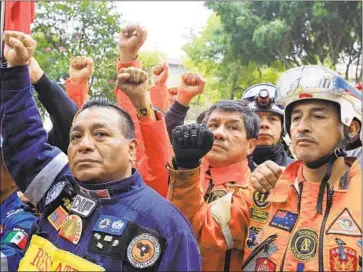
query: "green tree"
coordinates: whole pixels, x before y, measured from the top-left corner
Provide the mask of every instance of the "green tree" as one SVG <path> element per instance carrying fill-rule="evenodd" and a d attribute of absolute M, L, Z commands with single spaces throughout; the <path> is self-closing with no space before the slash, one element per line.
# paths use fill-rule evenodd
<path fill-rule="evenodd" d="M 89 82 L 91 96 L 103 96 L 114 100 L 113 91 L 114 87 L 116 60 L 118 56 L 118 50 L 117 41 L 120 29 L 121 21 L 121 16 L 112 2 L 86 1 L 88 2 L 72 1 L 65 2 L 37 2 L 37 13 L 35 22 L 31 33 L 38 43 L 35 56 L 44 71 L 53 79 L 61 83 L 68 77 L 68 68 L 71 58 L 78 55 L 85 55 L 90 56 L 94 59 L 95 65 L 95 71 Z"/>

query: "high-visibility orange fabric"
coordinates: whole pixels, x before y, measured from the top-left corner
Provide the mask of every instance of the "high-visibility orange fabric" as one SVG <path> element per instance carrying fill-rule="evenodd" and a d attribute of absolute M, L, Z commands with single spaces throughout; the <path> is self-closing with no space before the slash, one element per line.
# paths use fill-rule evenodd
<path fill-rule="evenodd" d="M 5 23 L 4 30 L 10 30 L 23 32 L 30 35 L 30 24 L 33 23 L 35 16 L 35 2 L 31 2 L 13 1 L 12 2 L 6 1 L 5 4 Z"/>
<path fill-rule="evenodd" d="M 154 87 L 150 88 L 150 97 L 153 104 L 155 106 L 164 112 L 164 113 L 167 112 L 170 107 L 170 104 L 168 98 L 169 95 L 168 90 L 166 86 L 152 86 Z"/>
<path fill-rule="evenodd" d="M 65 86 L 67 94 L 76 104 L 80 109 L 84 103 L 88 100 L 88 95 L 89 89 L 88 82 L 80 83 L 73 83 L 71 79 L 67 79 L 65 82 Z"/>
<path fill-rule="evenodd" d="M 249 186 L 241 186 L 229 187 L 234 189 L 230 209 L 231 217 L 228 224 L 233 239 L 234 247 L 244 253 L 244 263 L 245 271 L 262 271 L 296 271 L 300 269 L 307 271 L 318 271 L 320 262 L 326 271 L 358 270 L 361 253 L 361 170 L 359 165 L 356 161 L 351 165 L 345 189 L 341 188 L 338 181 L 333 189 L 332 205 L 329 213 L 325 216 L 327 200 L 327 194 L 324 198 L 322 215 L 317 214 L 316 209 L 317 198 L 320 184 L 302 180 L 297 176 L 304 164 L 298 161 L 289 165 L 278 180 L 277 185 L 268 198 L 268 206 L 262 208 L 257 205 L 254 196 L 255 191 Z M 193 227 L 199 243 L 203 262 L 202 270 L 206 271 L 213 270 L 223 270 L 223 261 L 219 256 L 226 252 L 227 248 L 226 240 L 221 227 L 213 216 L 211 209 L 213 203 L 206 205 L 202 199 L 203 192 L 200 182 L 200 167 L 192 170 L 174 170 L 169 168 L 173 190 L 170 196 L 171 201 L 180 208 L 190 221 Z M 253 227 L 262 227 L 262 235 L 259 243 L 252 251 L 245 248 L 248 230 Z M 302 182 L 300 210 L 298 212 L 298 195 L 296 187 Z M 266 222 L 256 222 L 256 214 L 265 214 Z M 242 262 L 231 264 L 231 270 L 241 270 Z M 283 219 L 282 226 L 275 223 L 278 218 Z M 285 221 L 284 216 L 289 220 L 294 217 L 293 223 Z M 319 243 L 322 248 L 323 256 L 319 252 Z M 338 242 L 343 254 L 338 255 L 339 249 Z M 216 201 L 224 200 L 227 196 Z M 285 229 L 288 225 L 292 229 Z M 325 226 L 321 225 L 324 219 Z"/>
<path fill-rule="evenodd" d="M 178 207 L 190 222 L 192 226 L 200 247 L 202 259 L 202 271 L 223 271 L 225 263 L 226 250 L 215 250 L 215 248 L 209 246 L 209 243 L 213 243 L 217 241 L 208 241 L 215 238 L 204 231 L 204 230 L 219 224 L 214 221 L 209 208 L 208 202 L 214 201 L 232 191 L 235 184 L 239 185 L 243 185 L 247 183 L 251 174 L 247 159 L 225 167 L 215 168 L 211 168 L 207 160 L 202 158 L 202 164 L 199 168 L 192 170 L 173 170 L 170 166 L 168 167 L 171 178 L 171 188 L 169 192 L 169 200 Z M 240 270 L 242 259 L 242 247 L 236 247 L 231 250 L 230 267 L 230 271 Z M 210 185 L 211 179 L 214 185 L 209 197 L 205 202 L 204 197 Z M 223 240 L 218 244 L 223 244 L 224 237 L 221 232 Z"/>

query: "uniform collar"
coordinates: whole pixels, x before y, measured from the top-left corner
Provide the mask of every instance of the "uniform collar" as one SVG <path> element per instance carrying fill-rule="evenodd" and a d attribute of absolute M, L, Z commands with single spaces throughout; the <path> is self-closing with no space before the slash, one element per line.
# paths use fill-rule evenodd
<path fill-rule="evenodd" d="M 80 191 L 84 193 L 90 197 L 95 199 L 96 198 L 100 200 L 111 200 L 119 197 L 120 196 L 128 194 L 133 192 L 138 189 L 142 189 L 145 185 L 140 174 L 138 170 L 132 168 L 132 174 L 130 177 L 114 181 L 104 183 L 96 184 L 92 184 L 78 183 L 80 187 Z"/>
<path fill-rule="evenodd" d="M 241 184 L 241 182 L 247 182 L 247 178 L 250 176 L 251 172 L 248 166 L 248 160 L 246 159 L 233 164 L 228 165 L 224 167 L 211 167 L 206 159 L 202 159 L 202 167 L 203 173 L 207 179 L 212 179 L 215 186 L 219 185 L 224 184 L 231 181 Z"/>

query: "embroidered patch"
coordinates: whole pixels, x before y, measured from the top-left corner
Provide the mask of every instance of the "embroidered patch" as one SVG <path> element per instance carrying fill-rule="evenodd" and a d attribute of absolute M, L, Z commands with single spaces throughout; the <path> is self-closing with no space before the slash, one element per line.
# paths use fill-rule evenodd
<path fill-rule="evenodd" d="M 264 193 L 258 192 L 260 191 L 255 191 L 253 194 L 253 201 L 255 206 L 259 208 L 265 208 L 269 206 L 270 204 L 271 203 L 266 200 L 269 194 L 268 192 Z"/>
<path fill-rule="evenodd" d="M 219 189 L 217 190 L 215 190 L 211 192 L 210 193 L 206 202 L 209 203 L 210 203 L 220 198 L 221 198 L 227 194 L 227 191 Z"/>
<path fill-rule="evenodd" d="M 362 248 L 362 240 L 358 240 L 357 243 L 359 246 L 360 247 Z"/>
<path fill-rule="evenodd" d="M 20 249 L 24 250 L 29 236 L 28 235 L 25 231 L 25 230 L 19 228 L 15 228 L 10 232 L 9 232 L 2 243 L 7 244 L 14 244 L 20 248 Z"/>
<path fill-rule="evenodd" d="M 361 230 L 359 226 L 355 221 L 349 212 L 347 208 L 345 208 L 342 212 L 333 222 L 330 226 L 327 231 L 327 234 L 340 234 L 350 236 L 361 236 L 362 234 Z"/>
<path fill-rule="evenodd" d="M 345 246 L 339 246 L 329 250 L 329 258 L 330 270 L 333 271 L 357 271 L 358 262 L 358 258 L 356 250 L 344 245 Z"/>
<path fill-rule="evenodd" d="M 291 239 L 291 246 L 290 244 L 291 251 L 293 255 L 297 260 L 302 261 L 311 261 L 315 256 L 317 248 L 318 241 L 318 237 L 317 233 L 313 230 L 309 229 L 298 229 L 293 235 Z"/>
<path fill-rule="evenodd" d="M 68 215 L 68 213 L 63 209 L 64 208 L 60 206 L 56 208 L 47 218 L 50 224 L 58 231 L 62 224 L 65 222 Z"/>
<path fill-rule="evenodd" d="M 262 258 L 268 258 L 273 254 L 278 251 L 278 248 L 274 242 L 267 242 L 269 238 L 266 239 L 266 240 L 257 246 L 254 250 L 249 256 L 252 256 L 252 254 L 257 254 L 252 259 L 248 260 L 251 257 L 248 257 L 242 267 L 243 272 L 244 271 L 257 271 L 255 270 L 257 259 Z"/>
<path fill-rule="evenodd" d="M 252 226 L 248 230 L 248 235 L 246 241 L 246 247 L 250 249 L 251 250 L 253 250 L 255 246 L 259 244 L 262 236 L 263 235 L 263 231 L 262 228 L 260 228 Z"/>
<path fill-rule="evenodd" d="M 290 212 L 278 209 L 271 221 L 269 225 L 273 227 L 274 227 L 291 232 L 296 222 L 298 215 Z"/>
<path fill-rule="evenodd" d="M 47 205 L 53 201 L 60 195 L 62 191 L 65 186 L 65 182 L 60 182 L 55 184 L 49 189 L 49 190 L 46 197 L 45 205 Z"/>
<path fill-rule="evenodd" d="M 159 257 L 160 257 L 161 251 L 159 242 L 156 237 L 148 233 L 143 233 L 143 234 L 136 236 L 131 242 L 128 246 L 127 251 L 127 257 L 131 265 L 136 268 L 141 269 L 149 267 L 155 264 Z"/>
<path fill-rule="evenodd" d="M 82 224 L 82 219 L 77 215 L 72 214 L 67 217 L 65 222 L 64 222 L 60 228 L 59 232 L 59 236 L 73 243 L 74 244 L 78 244 L 79 241 L 81 236 L 83 222 Z"/>
<path fill-rule="evenodd" d="M 266 223 L 268 218 L 268 212 L 265 211 L 261 209 L 255 207 L 251 207 L 250 210 L 250 216 L 251 220 L 262 223 Z"/>
<path fill-rule="evenodd" d="M 94 190 L 88 190 L 84 188 L 81 188 L 81 191 L 87 195 L 91 198 L 98 199 L 111 199 L 108 189 Z"/>
<path fill-rule="evenodd" d="M 122 235 L 127 225 L 127 220 L 107 215 L 100 215 L 93 229 L 95 231 L 97 231 L 107 233 L 113 235 Z"/>
<path fill-rule="evenodd" d="M 20 208 L 17 209 L 8 211 L 6 215 L 6 218 L 8 218 L 13 215 L 24 211 L 24 209 Z"/>
<path fill-rule="evenodd" d="M 254 271 L 264 271 L 268 272 L 272 271 L 274 272 L 276 268 L 276 264 L 269 259 L 265 257 L 261 258 L 256 259 L 256 263 Z"/>
<path fill-rule="evenodd" d="M 71 207 L 71 211 L 85 218 L 89 216 L 92 213 L 96 206 L 96 201 L 93 200 L 77 194 L 74 199 Z"/>

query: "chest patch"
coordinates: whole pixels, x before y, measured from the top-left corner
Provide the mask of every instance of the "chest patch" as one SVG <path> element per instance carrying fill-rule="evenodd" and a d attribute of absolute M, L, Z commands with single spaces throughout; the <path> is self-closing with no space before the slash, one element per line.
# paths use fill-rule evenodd
<path fill-rule="evenodd" d="M 81 216 L 85 218 L 89 216 L 92 213 L 96 206 L 96 201 L 93 200 L 83 196 L 77 194 L 74 199 L 72 204 L 71 209 L 72 212 Z"/>
<path fill-rule="evenodd" d="M 257 244 L 258 245 L 260 243 L 263 232 L 262 228 L 260 228 L 252 226 L 248 230 L 248 235 L 246 241 L 246 247 L 250 249 L 251 250 L 253 250 Z"/>
<path fill-rule="evenodd" d="M 107 215 L 100 215 L 93 229 L 95 231 L 102 232 L 113 235 L 122 235 L 127 225 L 127 220 Z"/>
<path fill-rule="evenodd" d="M 83 224 L 81 218 L 77 215 L 72 214 L 72 215 L 67 216 L 66 220 L 65 221 L 62 225 L 59 231 L 59 235 L 63 238 L 73 243 L 74 244 L 78 244 L 79 241 L 81 236 Z"/>
<path fill-rule="evenodd" d="M 269 206 L 270 204 L 271 203 L 267 201 L 267 198 L 269 194 L 268 192 L 264 193 L 258 192 L 260 191 L 255 191 L 253 194 L 253 201 L 255 206 L 259 208 L 265 208 Z"/>
<path fill-rule="evenodd" d="M 54 184 L 51 188 L 50 188 L 47 194 L 45 202 L 45 205 L 47 205 L 53 201 L 60 195 L 62 191 L 65 186 L 65 181 Z"/>
<path fill-rule="evenodd" d="M 347 208 L 345 208 L 338 216 L 333 222 L 330 226 L 327 231 L 327 234 L 340 234 L 350 236 L 361 236 L 362 234 L 360 227 L 358 225 L 351 215 Z"/>
<path fill-rule="evenodd" d="M 314 230 L 310 229 L 300 229 L 294 233 L 291 239 L 291 243 L 290 248 L 293 255 L 297 260 L 302 261 L 310 261 L 315 258 L 318 242 L 318 236 L 316 232 Z"/>
<path fill-rule="evenodd" d="M 268 218 L 268 212 L 265 211 L 261 209 L 255 207 L 251 207 L 250 210 L 250 216 L 251 220 L 261 223 L 266 223 Z"/>
<path fill-rule="evenodd" d="M 131 242 L 128 246 L 127 251 L 127 257 L 130 263 L 133 267 L 141 269 L 149 267 L 155 264 L 159 258 L 161 253 L 160 245 L 158 239 L 152 235 L 148 233 L 143 233 L 143 234 L 136 236 Z"/>
<path fill-rule="evenodd" d="M 265 257 L 261 258 L 258 258 L 256 261 L 256 265 L 254 271 L 263 271 L 274 272 L 276 268 L 276 264 L 269 259 Z"/>
<path fill-rule="evenodd" d="M 298 215 L 290 212 L 288 211 L 280 210 L 279 208 L 275 214 L 272 219 L 270 223 L 270 226 L 274 227 L 291 232 L 294 227 L 295 223 L 297 219 Z"/>
<path fill-rule="evenodd" d="M 62 206 L 58 206 L 47 218 L 50 224 L 58 231 L 63 223 L 66 221 L 68 214 Z"/>
<path fill-rule="evenodd" d="M 358 261 L 357 252 L 353 249 L 349 247 L 344 245 L 344 246 L 334 248 L 329 250 L 329 260 L 330 270 L 333 271 L 357 271 Z"/>

